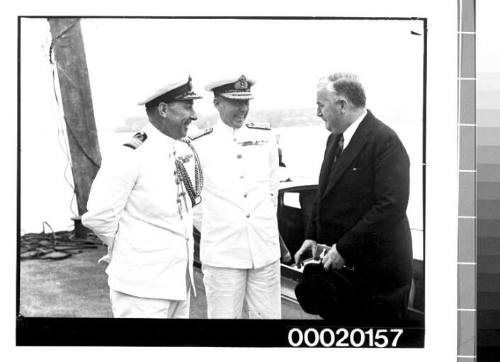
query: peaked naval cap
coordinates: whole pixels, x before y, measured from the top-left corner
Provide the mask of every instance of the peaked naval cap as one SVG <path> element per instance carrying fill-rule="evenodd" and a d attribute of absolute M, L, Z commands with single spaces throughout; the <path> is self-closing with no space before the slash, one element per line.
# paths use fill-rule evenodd
<path fill-rule="evenodd" d="M 148 108 L 152 107 L 162 102 L 169 103 L 169 102 L 190 100 L 203 98 L 192 90 L 192 78 L 189 76 L 187 80 L 177 81 L 177 82 L 168 84 L 152 92 L 144 99 L 139 102 L 138 105 L 144 105 Z"/>
<path fill-rule="evenodd" d="M 253 96 L 251 92 L 251 88 L 255 83 L 255 81 L 246 77 L 244 74 L 236 78 L 229 78 L 216 81 L 209 84 L 204 88 L 208 91 L 212 91 L 216 95 L 220 95 L 226 98 L 231 99 L 240 99 L 242 100 L 253 99 Z"/>

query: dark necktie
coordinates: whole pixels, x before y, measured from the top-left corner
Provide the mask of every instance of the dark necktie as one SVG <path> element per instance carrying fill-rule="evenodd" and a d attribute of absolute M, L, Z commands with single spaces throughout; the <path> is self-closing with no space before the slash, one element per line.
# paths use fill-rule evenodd
<path fill-rule="evenodd" d="M 332 164 L 330 169 L 333 168 L 334 165 L 338 159 L 341 154 L 343 150 L 343 146 L 344 142 L 343 134 L 339 134 L 336 138 L 336 145 L 333 156 Z"/>

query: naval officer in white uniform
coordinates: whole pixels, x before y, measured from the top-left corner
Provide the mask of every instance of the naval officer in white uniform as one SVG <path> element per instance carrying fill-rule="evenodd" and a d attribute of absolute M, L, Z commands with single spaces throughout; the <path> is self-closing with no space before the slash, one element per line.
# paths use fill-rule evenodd
<path fill-rule="evenodd" d="M 278 149 L 276 139 L 268 124 L 245 123 L 249 108 L 249 101 L 252 97 L 251 88 L 255 82 L 243 75 L 218 81 L 208 85 L 205 89 L 214 93 L 214 104 L 221 118 L 212 129 L 208 129 L 192 138 L 199 155 L 205 179 L 201 205 L 195 211 L 195 224 L 201 225 L 200 255 L 202 264 L 203 278 L 207 299 L 207 313 L 209 318 L 241 318 L 244 299 L 247 301 L 249 318 L 281 319 L 280 258 L 279 236 L 276 212 L 279 180 Z"/>
<path fill-rule="evenodd" d="M 202 177 L 196 153 L 184 139 L 190 123 L 197 119 L 192 100 L 201 98 L 192 91 L 191 78 L 186 78 L 156 90 L 138 104 L 144 105 L 149 119 L 149 124 L 129 142 L 120 147 L 112 157 L 104 159 L 97 176 L 93 183 L 87 207 L 88 211 L 82 218 L 83 224 L 92 230 L 108 247 L 108 265 L 107 270 L 113 317 L 143 318 L 189 318 L 190 291 L 194 289 L 193 269 L 192 205 L 198 201 L 202 185 Z"/>

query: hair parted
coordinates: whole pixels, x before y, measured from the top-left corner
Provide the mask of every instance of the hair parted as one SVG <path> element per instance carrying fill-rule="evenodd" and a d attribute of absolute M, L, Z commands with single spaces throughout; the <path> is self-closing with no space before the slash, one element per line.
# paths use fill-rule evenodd
<path fill-rule="evenodd" d="M 338 72 L 322 78 L 318 81 L 318 89 L 324 88 L 331 92 L 334 92 L 345 97 L 357 108 L 365 107 L 366 103 L 366 96 L 362 85 L 357 75 L 352 73 L 346 73 Z"/>

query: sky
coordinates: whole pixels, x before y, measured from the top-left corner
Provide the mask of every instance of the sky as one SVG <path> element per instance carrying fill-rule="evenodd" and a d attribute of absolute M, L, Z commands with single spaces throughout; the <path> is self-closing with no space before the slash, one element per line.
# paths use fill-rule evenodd
<path fill-rule="evenodd" d="M 417 125 L 421 129 L 423 84 L 423 36 L 411 33 L 423 34 L 421 20 L 277 20 L 191 19 L 83 19 L 81 23 L 97 128 L 102 129 L 113 129 L 130 116 L 144 116 L 144 108 L 136 105 L 149 91 L 191 75 L 195 90 L 205 97 L 196 103 L 195 108 L 200 116 L 213 114 L 212 95 L 203 89 L 209 82 L 228 77 L 238 77 L 243 74 L 257 80 L 254 89 L 255 98 L 251 103 L 252 109 L 315 109 L 316 84 L 319 78 L 341 70 L 358 73 L 366 90 L 368 107 L 397 130 L 399 126 Z M 38 109 L 48 109 L 54 101 L 52 86 L 52 69 L 48 57 L 51 38 L 47 19 L 22 19 L 22 78 L 26 81 L 22 96 Z M 32 112 L 28 109 L 23 112 L 29 120 Z"/>
<path fill-rule="evenodd" d="M 200 20 L 89 19 L 81 22 L 95 106 L 96 118 L 115 123 L 132 114 L 143 115 L 143 109 L 135 105 L 149 88 L 189 74 L 193 77 L 194 87 L 206 97 L 195 105 L 201 115 L 214 113 L 210 94 L 204 91 L 205 84 L 229 76 L 247 75 L 256 79 L 255 98 L 251 105 L 253 109 L 315 108 L 316 83 L 319 78 L 337 71 L 353 71 L 359 74 L 366 88 L 369 103 L 379 108 L 406 111 L 416 108 L 420 110 L 422 90 L 422 37 L 411 35 L 410 30 L 422 33 L 422 21 L 350 21 L 230 20 L 210 19 Z M 100 104 L 99 99 L 107 99 L 106 104 Z"/>

